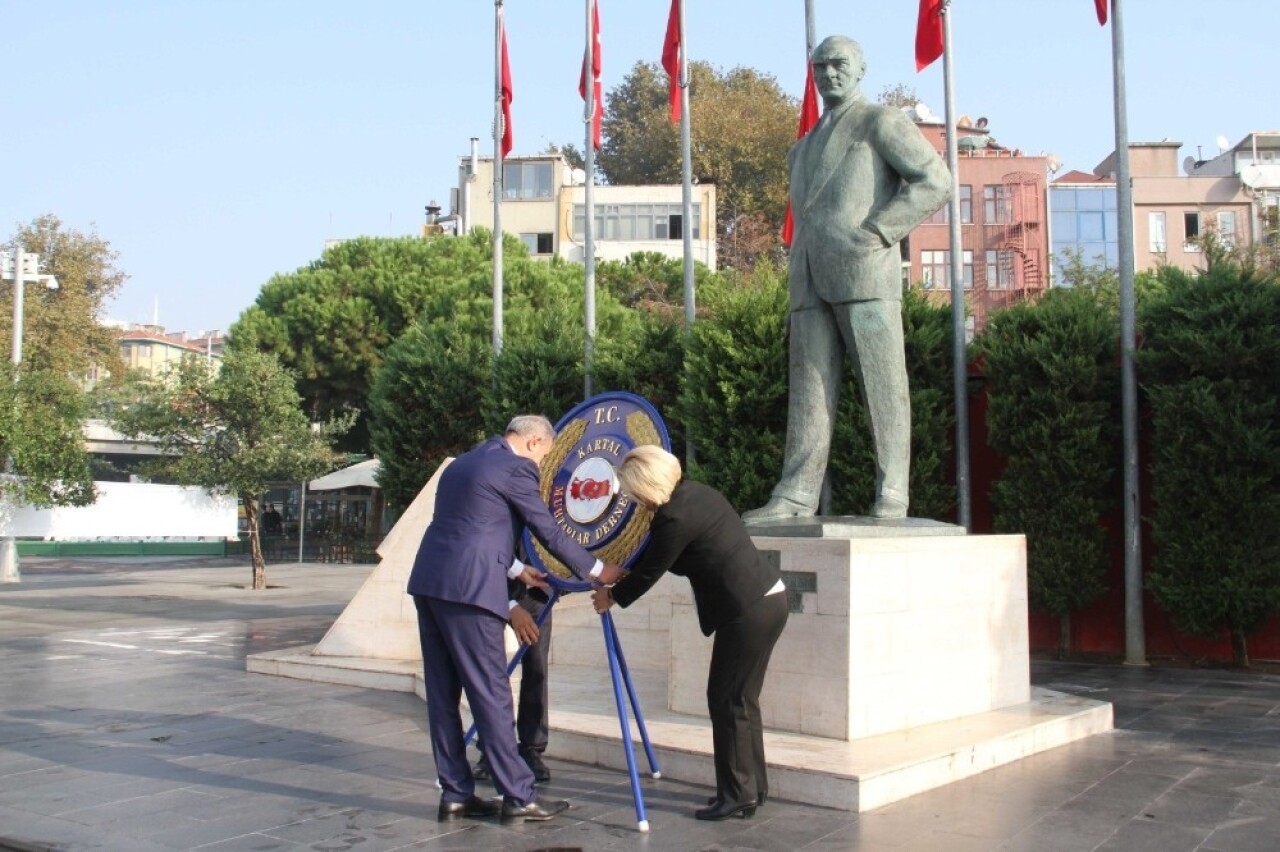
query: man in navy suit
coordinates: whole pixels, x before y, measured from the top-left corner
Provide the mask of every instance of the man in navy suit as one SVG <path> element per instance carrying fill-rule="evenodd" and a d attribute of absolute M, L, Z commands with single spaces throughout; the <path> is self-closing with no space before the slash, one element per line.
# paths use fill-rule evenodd
<path fill-rule="evenodd" d="M 544 416 L 526 415 L 513 418 L 504 436 L 492 438 L 451 462 L 438 482 L 434 516 L 419 547 L 408 585 L 418 613 L 431 741 L 442 792 L 438 819 L 492 816 L 500 812 L 503 823 L 549 820 L 568 807 L 567 801 L 536 800 L 534 775 L 517 750 L 510 683 L 506 671 L 504 629 L 513 611 L 509 608 L 507 579 L 518 579 L 528 587 L 547 588 L 543 573 L 514 559 L 519 534 L 526 525 L 551 553 L 580 576 L 599 576 L 605 566 L 558 527 L 539 492 L 539 464 L 554 443 L 554 429 Z M 465 690 L 502 804 L 475 796 L 475 779 L 466 757 L 459 700 Z M 522 641 L 537 640 L 531 622 L 514 623 Z"/>

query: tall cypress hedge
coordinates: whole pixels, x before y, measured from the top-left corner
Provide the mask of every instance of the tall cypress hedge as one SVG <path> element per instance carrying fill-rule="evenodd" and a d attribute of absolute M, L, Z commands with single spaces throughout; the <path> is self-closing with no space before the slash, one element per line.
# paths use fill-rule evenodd
<path fill-rule="evenodd" d="M 1036 302 L 1023 302 L 994 314 L 975 344 L 984 361 L 988 385 L 987 429 L 989 445 L 1007 459 L 1006 467 L 991 489 L 995 531 L 1026 534 L 1030 606 L 1060 618 L 1059 653 L 1070 649 L 1070 613 L 1085 606 L 1104 591 L 1110 543 L 1099 519 L 1120 505 L 1114 479 L 1120 457 L 1119 428 L 1118 319 L 1092 289 L 1053 289 Z"/>
<path fill-rule="evenodd" d="M 1165 287 L 1144 305 L 1139 317 L 1143 346 L 1138 355 L 1139 375 L 1151 406 L 1154 570 L 1147 578 L 1150 588 L 1181 630 L 1208 637 L 1229 635 L 1237 664 L 1247 664 L 1247 638 L 1280 609 L 1280 281 L 1273 275 L 1223 262 L 1193 276 L 1171 268 L 1160 271 Z"/>

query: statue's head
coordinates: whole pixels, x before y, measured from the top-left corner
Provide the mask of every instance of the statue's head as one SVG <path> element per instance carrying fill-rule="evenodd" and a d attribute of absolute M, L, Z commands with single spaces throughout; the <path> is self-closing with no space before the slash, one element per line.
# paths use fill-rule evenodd
<path fill-rule="evenodd" d="M 862 47 L 850 37 L 836 35 L 828 37 L 821 42 L 814 51 L 811 58 L 816 87 L 824 102 L 829 105 L 840 104 L 857 93 L 859 84 L 865 73 L 866 67 Z"/>

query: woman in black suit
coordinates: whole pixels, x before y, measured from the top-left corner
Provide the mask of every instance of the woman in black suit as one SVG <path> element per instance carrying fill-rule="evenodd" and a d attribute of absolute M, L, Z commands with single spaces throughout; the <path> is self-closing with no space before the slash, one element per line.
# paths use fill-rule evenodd
<path fill-rule="evenodd" d="M 624 608 L 643 595 L 666 571 L 689 578 L 703 635 L 715 635 L 707 688 L 708 707 L 713 729 L 717 796 L 695 814 L 698 819 L 720 820 L 735 816 L 750 817 L 767 796 L 768 787 L 759 699 L 770 656 L 788 618 L 788 606 L 780 573 L 756 550 L 739 515 L 719 491 L 700 483 L 682 480 L 679 460 L 657 446 L 639 446 L 627 454 L 616 473 L 622 493 L 654 512 L 648 546 L 639 561 L 625 574 L 609 565 L 599 577 L 604 586 L 592 593 L 595 609 L 602 613 L 615 603 Z"/>

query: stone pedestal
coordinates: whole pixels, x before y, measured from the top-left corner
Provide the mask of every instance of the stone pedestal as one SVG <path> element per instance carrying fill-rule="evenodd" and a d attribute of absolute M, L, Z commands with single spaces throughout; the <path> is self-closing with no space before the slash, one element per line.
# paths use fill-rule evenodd
<path fill-rule="evenodd" d="M 1025 556 L 1025 539 L 1020 536 L 973 536 L 944 534 L 960 528 L 945 526 L 890 528 L 849 523 L 820 525 L 794 535 L 755 536 L 756 546 L 779 560 L 792 598 L 792 615 L 771 660 L 761 701 L 766 728 L 848 741 L 1023 704 L 1030 699 Z M 672 586 L 669 704 L 671 710 L 692 715 L 706 713 L 705 687 L 712 644 L 701 635 L 688 584 Z"/>

